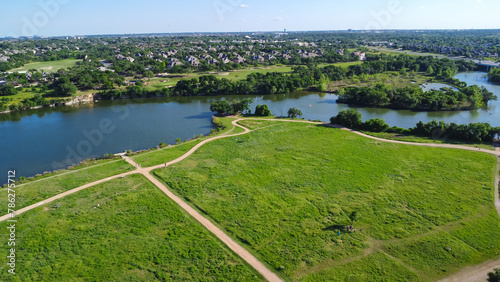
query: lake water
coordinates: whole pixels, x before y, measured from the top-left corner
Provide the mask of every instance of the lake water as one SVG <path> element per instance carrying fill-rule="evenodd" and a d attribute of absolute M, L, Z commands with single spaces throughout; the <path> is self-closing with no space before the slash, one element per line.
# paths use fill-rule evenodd
<path fill-rule="evenodd" d="M 300 108 L 306 119 L 327 121 L 349 105 L 335 103 L 338 97 L 332 94 L 302 93 L 257 96 L 201 97 L 178 97 L 155 99 L 109 101 L 78 107 L 66 107 L 46 108 L 0 115 L 0 132 L 2 132 L 0 158 L 0 183 L 6 183 L 7 170 L 16 169 L 19 176 L 28 176 L 65 167 L 70 164 L 77 163 L 83 159 L 102 156 L 106 153 L 118 153 L 127 150 L 139 150 L 156 146 L 162 142 L 173 144 L 178 137 L 184 140 L 200 134 L 207 134 L 214 128 L 211 122 L 212 113 L 208 111 L 210 102 L 226 98 L 231 99 L 253 98 L 252 110 L 259 104 L 267 104 L 274 115 L 285 115 L 290 107 Z M 380 117 L 386 120 L 388 124 L 407 128 L 412 127 L 419 121 L 427 122 L 434 119 L 457 123 L 488 122 L 495 126 L 500 126 L 500 101 L 492 101 L 486 108 L 472 111 L 450 112 L 415 112 L 411 111 L 352 107 L 363 113 L 363 120 Z M 500 97 L 500 86 L 491 84 L 484 77 L 484 72 L 469 72 L 459 74 L 455 77 L 471 85 L 475 84 L 486 87 Z"/>

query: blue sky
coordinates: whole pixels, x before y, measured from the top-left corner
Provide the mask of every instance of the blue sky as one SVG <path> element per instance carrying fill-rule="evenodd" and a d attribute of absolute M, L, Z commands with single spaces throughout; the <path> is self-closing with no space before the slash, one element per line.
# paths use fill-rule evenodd
<path fill-rule="evenodd" d="M 182 1 L 164 0 L 145 0 L 141 1 L 121 0 L 88 0 L 84 1 L 70 0 L 25 0 L 21 1 L 3 1 L 0 22 L 0 37 L 9 36 L 26 36 L 35 34 L 43 36 L 105 34 L 147 33 L 241 31 L 273 31 L 286 29 L 290 31 L 317 30 L 374 29 L 500 29 L 500 0 L 385 0 L 381 1 L 367 0 L 350 1 L 344 0 L 310 0 L 306 1 L 288 0 L 186 0 Z"/>

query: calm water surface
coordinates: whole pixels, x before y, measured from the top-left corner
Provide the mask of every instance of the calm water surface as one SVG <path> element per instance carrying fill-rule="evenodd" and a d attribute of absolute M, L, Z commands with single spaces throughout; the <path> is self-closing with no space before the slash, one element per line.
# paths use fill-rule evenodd
<path fill-rule="evenodd" d="M 65 167 L 69 164 L 77 163 L 83 159 L 102 156 L 106 153 L 117 153 L 126 150 L 138 150 L 153 147 L 162 142 L 173 144 L 178 137 L 184 140 L 200 134 L 207 134 L 214 128 L 211 122 L 212 115 L 209 111 L 210 102 L 223 99 L 253 98 L 252 110 L 259 104 L 267 104 L 274 115 L 285 115 L 290 107 L 296 107 L 302 110 L 306 119 L 327 121 L 338 112 L 350 106 L 336 103 L 337 97 L 332 94 L 302 93 L 293 93 L 285 95 L 212 97 L 179 97 L 156 99 L 109 101 L 78 107 L 67 107 L 47 108 L 0 115 L 1 148 L 0 157 L 0 183 L 5 183 L 8 169 L 16 169 L 19 176 L 28 176 Z M 457 123 L 488 122 L 495 126 L 500 126 L 500 101 L 493 101 L 485 108 L 472 111 L 450 112 L 415 112 L 403 110 L 352 107 L 362 112 L 364 120 L 380 117 L 392 126 L 412 127 L 419 121 L 427 122 L 434 119 Z M 471 85 L 475 84 L 486 87 L 500 97 L 500 85 L 493 85 L 486 80 L 484 72 L 469 72 L 459 74 L 455 77 Z"/>

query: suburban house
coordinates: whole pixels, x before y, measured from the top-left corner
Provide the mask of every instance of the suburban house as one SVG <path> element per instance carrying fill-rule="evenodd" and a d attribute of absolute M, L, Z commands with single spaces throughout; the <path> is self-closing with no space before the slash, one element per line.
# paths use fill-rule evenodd
<path fill-rule="evenodd" d="M 243 57 L 239 55 L 234 59 L 233 58 L 233 62 L 237 64 L 240 64 L 246 61 L 247 60 Z"/>
<path fill-rule="evenodd" d="M 354 52 L 353 54 L 359 57 L 359 60 L 362 61 L 366 60 L 366 56 L 365 52 Z"/>
<path fill-rule="evenodd" d="M 197 67 L 199 66 L 199 61 L 196 57 L 192 56 L 190 56 L 185 59 L 186 63 L 187 62 L 191 65 Z"/>
<path fill-rule="evenodd" d="M 170 63 L 167 67 L 170 69 L 174 68 L 176 66 L 182 66 L 183 64 L 183 63 L 178 61 L 174 61 Z"/>

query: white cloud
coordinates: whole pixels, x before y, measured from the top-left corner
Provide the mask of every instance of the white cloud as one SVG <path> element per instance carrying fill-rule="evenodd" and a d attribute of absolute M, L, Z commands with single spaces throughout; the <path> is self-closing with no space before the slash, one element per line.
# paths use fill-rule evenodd
<path fill-rule="evenodd" d="M 273 19 L 273 20 L 277 21 L 281 21 L 285 20 L 281 17 L 279 16 Z"/>
<path fill-rule="evenodd" d="M 243 4 L 238 5 L 242 8 L 249 8 L 250 6 L 251 5 Z"/>

